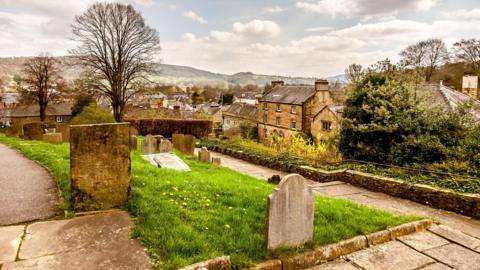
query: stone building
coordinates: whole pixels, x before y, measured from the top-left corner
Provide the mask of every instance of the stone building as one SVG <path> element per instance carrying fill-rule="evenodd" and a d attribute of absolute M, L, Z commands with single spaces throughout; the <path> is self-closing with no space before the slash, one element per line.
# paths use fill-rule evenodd
<path fill-rule="evenodd" d="M 314 85 L 285 85 L 283 81 L 273 81 L 271 90 L 263 94 L 258 103 L 258 117 L 257 115 L 259 141 L 264 142 L 269 140 L 272 136 L 277 135 L 290 139 L 291 132 L 301 132 L 308 136 L 315 137 L 319 131 L 319 127 L 313 127 L 313 125 L 317 125 L 323 121 L 332 121 L 330 128 L 337 127 L 337 122 L 333 125 L 333 120 L 337 121 L 338 115 L 330 117 L 329 112 L 320 112 L 327 106 L 331 107 L 335 105 L 335 101 L 329 87 L 328 81 L 324 80 L 317 80 Z"/>
<path fill-rule="evenodd" d="M 467 95 L 475 99 L 480 100 L 480 88 L 479 90 L 480 85 L 479 76 L 470 76 L 468 75 L 463 77 L 462 86 L 462 92 Z"/>
<path fill-rule="evenodd" d="M 340 129 L 340 121 L 342 117 L 343 110 L 343 106 L 340 105 L 334 106 L 325 105 L 314 117 L 311 129 L 312 138 L 317 139 L 327 135 L 333 131 Z"/>
<path fill-rule="evenodd" d="M 257 107 L 254 105 L 243 103 L 232 103 L 228 109 L 222 112 L 223 122 L 222 126 L 223 130 L 228 137 L 228 133 L 233 133 L 239 130 L 241 123 L 248 123 L 255 126 L 257 125 Z"/>
<path fill-rule="evenodd" d="M 14 123 L 17 121 L 27 122 L 31 122 L 40 121 L 39 104 L 33 104 L 31 105 L 23 105 L 17 106 L 13 108 L 8 108 L 0 109 L 0 122 L 7 123 L 5 122 Z M 46 117 L 45 121 L 58 122 L 56 123 L 68 122 L 72 118 L 72 114 L 71 109 L 73 104 L 68 102 L 66 103 L 48 104 L 46 111 Z"/>

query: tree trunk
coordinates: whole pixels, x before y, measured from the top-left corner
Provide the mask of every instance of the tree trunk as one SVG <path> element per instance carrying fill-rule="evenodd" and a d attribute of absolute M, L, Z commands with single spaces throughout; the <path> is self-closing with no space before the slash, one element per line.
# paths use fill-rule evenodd
<path fill-rule="evenodd" d="M 46 112 L 47 104 L 39 104 L 40 106 L 40 121 L 43 122 L 45 121 L 46 116 Z"/>

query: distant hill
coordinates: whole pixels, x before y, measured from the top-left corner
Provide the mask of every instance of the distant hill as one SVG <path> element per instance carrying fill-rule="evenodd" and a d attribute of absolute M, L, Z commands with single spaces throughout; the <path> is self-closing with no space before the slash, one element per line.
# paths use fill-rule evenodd
<path fill-rule="evenodd" d="M 282 80 L 289 84 L 313 84 L 316 78 L 310 77 L 291 77 L 272 75 L 265 75 L 255 74 L 251 72 L 242 72 L 231 75 L 211 72 L 190 67 L 166 64 L 159 64 L 157 74 L 151 76 L 152 80 L 160 83 L 171 84 L 182 86 L 192 86 L 190 85 L 205 86 L 207 85 L 225 88 L 229 85 L 243 85 L 252 84 L 262 86 L 274 80 Z M 12 81 L 15 75 L 20 75 L 23 64 L 29 57 L 10 57 L 8 58 L 0 58 L 0 79 L 3 79 L 5 85 Z M 77 66 L 73 66 L 69 57 L 59 57 L 62 64 L 61 69 L 64 77 L 68 80 L 72 80 L 78 77 L 81 72 L 81 68 Z M 336 75 L 338 76 L 324 78 L 332 82 L 345 82 L 345 75 Z"/>

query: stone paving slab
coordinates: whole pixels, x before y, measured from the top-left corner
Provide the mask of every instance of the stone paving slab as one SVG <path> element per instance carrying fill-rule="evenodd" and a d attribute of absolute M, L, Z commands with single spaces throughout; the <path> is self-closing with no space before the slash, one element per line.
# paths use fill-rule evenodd
<path fill-rule="evenodd" d="M 434 226 L 428 230 L 447 239 L 451 241 L 466 247 L 470 249 L 480 251 L 480 240 L 471 237 L 461 232 L 442 225 L 437 225 L 439 226 Z"/>
<path fill-rule="evenodd" d="M 21 242 L 21 238 L 24 232 L 24 226 L 9 226 L 7 227 L 0 227 L 0 264 L 8 262 L 12 262 L 15 260 L 19 246 Z"/>
<path fill-rule="evenodd" d="M 480 254 L 459 245 L 455 244 L 449 244 L 443 246 L 425 251 L 425 253 L 439 261 L 455 269 L 463 269 L 467 270 L 476 269 L 480 269 Z"/>
<path fill-rule="evenodd" d="M 420 269 L 421 270 L 448 270 L 453 269 L 441 263 L 434 263 Z"/>
<path fill-rule="evenodd" d="M 449 241 L 430 232 L 426 231 L 427 232 L 422 232 L 403 236 L 398 238 L 398 240 L 411 247 L 419 251 L 423 251 L 437 247 L 445 245 L 450 243 Z"/>
<path fill-rule="evenodd" d="M 59 213 L 58 206 L 58 190 L 55 182 L 45 169 L 35 162 L 28 159 L 20 153 L 0 143 L 0 166 L 1 170 L 0 179 L 0 225 L 8 225 L 17 224 L 30 221 L 49 218 L 55 216 Z"/>
<path fill-rule="evenodd" d="M 368 249 L 350 254 L 346 256 L 348 260 L 361 267 L 364 269 L 375 270 L 391 269 L 402 270 L 418 269 L 419 268 L 435 262 L 434 260 L 420 253 L 397 241 L 393 241 L 385 244 L 372 247 Z"/>
<path fill-rule="evenodd" d="M 329 263 L 320 265 L 310 268 L 308 269 L 311 270 L 359 270 L 359 268 L 355 267 L 353 264 L 342 259 L 340 260 L 334 261 Z"/>
<path fill-rule="evenodd" d="M 73 218 L 69 220 L 59 220 L 34 223 L 28 226 L 25 237 L 20 249 L 19 256 L 20 261 L 3 264 L 2 270 L 8 269 L 23 270 L 38 269 L 42 270 L 79 269 L 151 269 L 150 261 L 139 241 L 130 238 L 132 223 L 128 214 L 123 211 L 110 211 L 110 212 Z"/>

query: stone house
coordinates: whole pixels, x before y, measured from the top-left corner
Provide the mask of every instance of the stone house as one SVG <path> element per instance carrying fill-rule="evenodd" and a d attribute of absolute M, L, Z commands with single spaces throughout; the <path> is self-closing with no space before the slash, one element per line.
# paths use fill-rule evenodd
<path fill-rule="evenodd" d="M 7 123 L 5 122 L 14 123 L 17 121 L 28 122 L 33 122 L 40 121 L 40 115 L 39 108 L 38 104 L 33 104 L 31 105 L 23 105 L 17 106 L 13 108 L 8 108 L 0 109 L 0 122 Z M 69 102 L 65 103 L 61 103 L 49 104 L 46 111 L 46 117 L 45 121 L 58 122 L 56 123 L 68 122 L 72 118 L 72 114 L 71 109 L 73 104 Z"/>
<path fill-rule="evenodd" d="M 243 103 L 232 103 L 226 110 L 222 112 L 222 117 L 223 119 L 222 124 L 222 128 L 225 133 L 233 133 L 239 130 L 241 123 L 249 123 L 255 126 L 257 125 L 257 113 L 258 115 L 257 107 L 254 105 Z"/>
<path fill-rule="evenodd" d="M 311 129 L 311 133 L 314 139 L 325 136 L 331 133 L 332 131 L 339 130 L 341 126 L 340 121 L 342 117 L 343 110 L 343 106 L 340 105 L 334 106 L 325 105 L 314 117 L 313 122 Z"/>
<path fill-rule="evenodd" d="M 318 125 L 322 120 L 327 121 L 331 121 L 335 118 L 330 117 L 328 112 L 319 113 L 327 106 L 335 106 L 335 101 L 329 87 L 328 81 L 324 80 L 317 80 L 314 85 L 285 85 L 283 81 L 273 81 L 271 90 L 261 96 L 258 102 L 258 117 L 257 115 L 259 141 L 262 142 L 268 141 L 272 136 L 277 135 L 282 136 L 289 140 L 292 132 L 299 132 L 312 137 L 317 137 L 315 133 L 320 130 L 316 127 L 312 128 L 313 124 Z M 331 123 L 330 128 L 338 126 Z M 318 120 L 314 123 L 315 118 Z M 336 117 L 340 116 L 336 113 Z"/>

